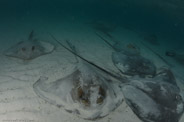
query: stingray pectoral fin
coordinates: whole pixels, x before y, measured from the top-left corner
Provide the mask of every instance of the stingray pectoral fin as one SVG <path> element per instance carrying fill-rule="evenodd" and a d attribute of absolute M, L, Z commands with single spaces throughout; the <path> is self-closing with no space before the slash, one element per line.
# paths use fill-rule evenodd
<path fill-rule="evenodd" d="M 16 44 L 12 46 L 3 52 L 4 55 L 12 57 L 16 57 L 17 54 L 19 50 L 20 44 L 21 46 L 24 42 L 25 41 L 21 41 Z"/>
<path fill-rule="evenodd" d="M 3 53 L 5 56 L 11 56 L 15 55 L 15 53 L 10 51 L 11 50 L 8 50 Z"/>
<path fill-rule="evenodd" d="M 123 93 L 125 97 L 126 102 L 137 116 L 142 120 L 146 121 L 144 122 L 149 122 L 153 121 L 154 122 L 160 122 L 156 120 L 158 119 L 156 118 L 159 118 L 161 114 L 161 113 L 157 105 L 152 98 L 149 97 L 149 96 L 139 89 L 133 86 L 129 85 L 125 85 L 122 90 L 123 90 Z"/>
<path fill-rule="evenodd" d="M 46 83 L 46 79 L 44 78 L 39 79 L 33 86 L 35 92 L 38 96 L 46 101 L 51 104 L 58 106 L 64 106 L 70 104 L 71 100 L 70 102 L 70 92 L 72 88 L 72 85 L 70 81 L 71 81 L 70 78 L 66 77 L 67 78 L 57 80 L 52 82 Z M 67 107 L 66 108 L 67 110 Z"/>
<path fill-rule="evenodd" d="M 112 60 L 117 69 L 123 74 L 127 74 L 132 75 L 129 71 L 130 70 L 129 63 L 128 61 L 127 63 L 127 56 L 119 52 L 113 52 L 112 55 Z"/>
<path fill-rule="evenodd" d="M 47 77 L 40 77 L 40 79 L 36 82 L 33 84 L 33 88 L 36 94 L 42 99 L 49 103 L 51 103 L 55 105 L 57 105 L 56 101 L 48 98 L 49 93 L 48 93 L 44 91 L 48 88 L 45 87 L 45 81 L 49 80 L 48 79 Z"/>

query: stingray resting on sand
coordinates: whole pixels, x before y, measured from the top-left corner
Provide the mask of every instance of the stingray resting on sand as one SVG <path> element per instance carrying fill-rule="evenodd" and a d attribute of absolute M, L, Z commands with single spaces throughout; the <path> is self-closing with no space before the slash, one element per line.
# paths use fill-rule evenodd
<path fill-rule="evenodd" d="M 5 51 L 4 55 L 9 56 L 7 57 L 11 57 L 18 58 L 24 60 L 29 60 L 39 57 L 39 56 L 47 54 L 52 52 L 54 49 L 55 48 L 54 45 L 50 44 L 50 43 L 38 40 L 35 38 L 34 37 L 34 31 L 32 31 L 29 36 L 28 40 L 24 41 L 22 41 L 9 48 L 9 49 Z"/>
<path fill-rule="evenodd" d="M 132 78 L 130 83 L 125 84 L 122 89 L 126 102 L 137 116 L 143 121 L 146 122 L 178 122 L 184 110 L 184 103 L 180 94 L 180 91 L 176 83 L 175 78 L 171 71 L 167 69 L 163 69 L 159 71 L 159 73 L 153 78 L 146 79 L 140 78 Z"/>
<path fill-rule="evenodd" d="M 157 45 L 159 45 L 158 38 L 156 34 L 145 34 L 143 40 L 153 45 L 159 46 Z"/>
<path fill-rule="evenodd" d="M 70 49 L 65 46 L 60 42 L 59 42 L 52 36 L 58 43 L 66 49 L 73 53 L 75 56 L 77 55 L 78 62 L 74 71 L 69 75 L 63 78 L 57 80 L 50 83 L 46 83 L 47 79 L 48 78 L 40 78 L 33 86 L 35 92 L 39 97 L 56 106 L 58 106 L 66 110 L 67 112 L 76 114 L 77 115 L 82 118 L 92 120 L 103 117 L 107 115 L 112 111 L 115 109 L 122 103 L 123 97 L 121 90 L 119 86 L 119 79 L 114 78 L 112 74 L 105 70 L 81 57 L 76 51 L 75 47 L 70 43 L 68 43 L 71 49 Z"/>
<path fill-rule="evenodd" d="M 171 57 L 179 63 L 179 64 L 184 65 L 184 51 L 182 50 L 180 51 L 176 51 L 178 52 L 172 51 L 167 51 L 166 50 L 165 55 Z"/>
<path fill-rule="evenodd" d="M 156 66 L 149 60 L 140 55 L 140 50 L 137 46 L 133 44 L 121 45 L 118 43 L 117 42 L 113 45 L 109 43 L 106 39 L 97 33 L 96 32 L 97 36 L 98 36 L 108 44 L 115 52 L 112 53 L 112 60 L 114 64 L 120 72 L 126 75 L 134 76 L 137 75 L 141 77 L 154 77 L 156 72 Z"/>

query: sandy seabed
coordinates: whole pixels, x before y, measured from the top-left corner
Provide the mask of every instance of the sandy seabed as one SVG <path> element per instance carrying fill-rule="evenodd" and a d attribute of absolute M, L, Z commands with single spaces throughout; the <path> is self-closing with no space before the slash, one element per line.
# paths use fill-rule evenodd
<path fill-rule="evenodd" d="M 81 55 L 87 59 L 108 70 L 115 72 L 119 72 L 114 66 L 111 60 L 111 53 L 114 51 L 98 37 L 95 34 L 95 30 L 87 24 L 71 21 L 71 23 L 65 22 L 55 23 L 52 25 L 42 24 L 44 25 L 40 28 L 36 25 L 21 25 L 14 28 L 13 23 L 10 28 L 5 29 L 1 29 L 2 33 L 1 34 L 2 38 L 0 41 L 0 86 L 0 121 L 5 122 L 24 121 L 25 122 L 86 122 L 91 120 L 85 120 L 75 115 L 68 113 L 64 110 L 48 103 L 36 95 L 33 89 L 33 85 L 41 76 L 45 76 L 49 78 L 49 81 L 54 81 L 58 79 L 62 78 L 66 76 L 72 72 L 75 66 L 76 61 L 74 56 L 69 52 L 60 46 L 50 37 L 48 33 L 52 33 L 59 41 L 64 42 L 65 40 L 69 40 L 78 48 Z M 48 41 L 55 45 L 56 49 L 50 54 L 42 56 L 30 61 L 22 61 L 18 59 L 7 57 L 3 55 L 3 51 L 10 47 L 12 45 L 22 40 L 22 39 L 26 39 L 31 29 L 34 29 L 38 34 L 39 39 L 43 39 L 44 41 Z M 139 43 L 141 40 L 140 36 L 131 30 L 127 30 L 123 28 L 118 28 L 111 34 L 118 40 L 127 43 L 132 42 L 137 44 L 141 49 L 142 55 L 153 61 L 157 67 L 167 66 L 166 64 L 149 50 Z M 142 122 L 132 111 L 127 104 L 123 101 L 121 105 L 107 116 L 103 118 L 96 120 L 98 122 Z M 174 73 L 176 77 L 178 85 L 181 89 L 182 93 L 184 93 L 184 85 L 183 76 L 184 68 L 172 60 L 169 59 L 167 60 L 175 66 L 170 68 Z M 158 52 L 162 53 L 165 47 L 164 48 L 156 47 L 151 47 Z M 184 115 L 180 118 L 180 122 L 184 122 Z"/>

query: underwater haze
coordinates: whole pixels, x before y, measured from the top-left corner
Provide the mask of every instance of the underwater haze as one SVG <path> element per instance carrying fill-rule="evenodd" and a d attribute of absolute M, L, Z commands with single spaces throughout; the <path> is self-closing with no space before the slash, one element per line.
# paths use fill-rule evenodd
<path fill-rule="evenodd" d="M 5 122 L 92 122 L 90 121 L 98 122 L 184 122 L 184 18 L 184 0 L 0 0 L 0 121 Z"/>
<path fill-rule="evenodd" d="M 152 33 L 163 37 L 168 44 L 174 45 L 178 46 L 183 44 L 184 23 L 183 25 L 184 17 L 183 13 L 184 9 L 184 2 L 181 0 L 174 1 L 176 0 L 142 0 L 138 1 L 134 0 L 76 0 L 78 1 L 72 0 L 51 0 L 53 1 L 45 0 L 38 1 L 36 0 L 19 0 L 15 1 L 5 0 L 0 2 L 1 21 L 3 28 L 1 26 L 1 32 L 6 31 L 7 28 L 13 28 L 17 26 L 22 26 L 23 24 L 34 25 L 35 23 L 39 23 L 39 26 L 45 26 L 48 24 L 52 24 L 64 21 L 69 21 L 66 19 L 75 19 L 75 21 L 91 22 L 94 21 L 103 21 L 114 24 L 118 27 L 125 27 L 141 32 Z"/>

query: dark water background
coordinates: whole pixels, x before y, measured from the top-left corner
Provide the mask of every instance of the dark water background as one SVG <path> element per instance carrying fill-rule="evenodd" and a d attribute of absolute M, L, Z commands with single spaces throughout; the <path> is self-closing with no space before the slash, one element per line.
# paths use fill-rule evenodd
<path fill-rule="evenodd" d="M 94 21 L 103 21 L 114 24 L 119 27 L 123 27 L 128 28 L 137 32 L 154 34 L 162 36 L 165 40 L 158 40 L 161 41 L 165 41 L 169 44 L 174 46 L 174 48 L 181 48 L 184 43 L 184 2 L 181 0 L 119 0 L 3 0 L 5 1 L 0 0 L 0 17 L 1 31 L 6 31 L 7 28 L 11 29 L 12 28 L 20 26 L 24 23 L 29 24 L 36 23 L 41 26 L 43 23 L 47 24 L 60 23 L 69 16 L 74 17 L 76 21 L 85 20 L 93 22 Z"/>

